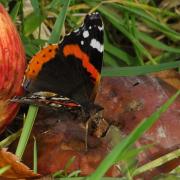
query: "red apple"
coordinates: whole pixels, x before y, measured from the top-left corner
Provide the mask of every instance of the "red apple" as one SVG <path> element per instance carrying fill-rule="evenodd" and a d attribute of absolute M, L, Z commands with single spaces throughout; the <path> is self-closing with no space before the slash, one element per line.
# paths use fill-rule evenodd
<path fill-rule="evenodd" d="M 12 21 L 10 17 L 2 5 L 0 3 L 0 133 L 4 130 L 7 125 L 12 121 L 16 114 L 18 110 L 18 105 L 9 101 L 9 99 L 13 97 L 14 96 L 19 94 L 21 90 L 21 86 L 25 69 L 25 54 L 23 46 L 18 33 L 15 26 Z"/>

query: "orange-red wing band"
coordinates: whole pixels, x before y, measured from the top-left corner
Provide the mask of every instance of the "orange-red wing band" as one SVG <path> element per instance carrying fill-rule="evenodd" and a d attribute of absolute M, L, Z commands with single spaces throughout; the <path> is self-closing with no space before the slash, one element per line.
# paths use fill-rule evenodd
<path fill-rule="evenodd" d="M 43 64 L 44 64 L 49 61 L 53 59 L 55 56 L 57 52 L 58 46 L 59 45 L 53 44 L 55 45 L 50 45 L 45 48 L 44 48 L 41 50 L 33 57 L 29 63 L 28 67 L 25 73 L 26 78 L 29 79 L 33 79 L 38 75 L 42 68 Z"/>
<path fill-rule="evenodd" d="M 82 64 L 85 69 L 90 73 L 92 78 L 96 81 L 99 81 L 100 75 L 98 71 L 93 65 L 94 64 L 91 64 L 90 60 L 86 53 L 83 52 L 78 45 L 74 44 L 75 45 L 68 45 L 64 46 L 63 51 L 64 56 L 66 57 L 70 55 L 73 55 L 74 56 L 81 61 L 82 61 Z"/>
<path fill-rule="evenodd" d="M 70 102 L 56 101 L 51 101 L 52 103 L 59 104 L 70 107 L 79 107 L 80 105 L 74 102 Z"/>

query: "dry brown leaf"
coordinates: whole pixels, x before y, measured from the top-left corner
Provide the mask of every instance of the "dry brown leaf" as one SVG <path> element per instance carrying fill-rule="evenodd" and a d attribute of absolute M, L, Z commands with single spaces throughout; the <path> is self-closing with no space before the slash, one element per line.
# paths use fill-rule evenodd
<path fill-rule="evenodd" d="M 145 118 L 149 116 L 154 112 L 174 94 L 177 90 L 163 81 L 153 77 L 149 76 L 140 76 L 138 77 L 125 77 L 103 78 L 99 92 L 96 99 L 98 104 L 104 107 L 104 118 L 110 123 L 108 124 L 113 124 L 120 128 L 120 129 L 123 134 L 128 134 Z M 149 144 L 153 144 L 153 147 L 140 154 L 138 158 L 140 165 L 155 159 L 167 153 L 179 148 L 180 130 L 179 132 L 180 126 L 180 96 L 176 100 L 168 109 L 148 131 L 144 133 L 142 137 L 136 144 L 137 148 L 138 147 Z M 159 167 L 154 170 L 147 172 L 143 175 L 143 179 L 145 180 L 152 176 L 156 174 L 168 172 L 177 166 L 180 162 L 180 157 L 169 163 L 167 163 L 163 166 Z"/>
<path fill-rule="evenodd" d="M 178 0 L 170 0 L 172 1 L 167 0 L 163 0 L 163 2 L 162 0 L 159 7 L 165 9 L 170 9 L 174 7 L 178 7 L 180 5 L 180 1 Z"/>
<path fill-rule="evenodd" d="M 35 134 L 38 147 L 38 172 L 43 175 L 46 175 L 54 173 L 60 170 L 64 170 L 67 164 L 72 157 L 75 157 L 75 159 L 65 172 L 70 173 L 77 170 L 81 170 L 80 176 L 85 176 L 89 175 L 96 170 L 97 167 L 104 158 L 109 151 L 108 143 L 104 139 L 103 141 L 99 138 L 94 137 L 89 135 L 88 138 L 88 150 L 86 150 L 85 145 L 85 130 L 75 121 L 69 121 L 67 120 L 65 121 L 56 122 L 52 127 L 48 126 L 44 123 L 41 125 L 37 123 L 34 127 L 34 131 L 33 136 Z M 32 159 L 32 154 L 30 150 L 33 148 L 33 141 L 27 146 L 27 150 L 24 155 L 24 161 L 30 168 L 33 164 Z M 107 173 L 108 176 L 118 176 L 120 173 L 116 167 L 112 167 Z M 42 119 L 37 119 L 44 122 L 48 122 L 56 117 L 52 115 Z M 40 134 L 39 129 L 44 129 L 45 131 Z M 45 110 L 41 112 L 45 115 Z M 47 130 L 45 130 L 45 126 L 47 126 Z"/>
<path fill-rule="evenodd" d="M 0 168 L 4 167 L 5 166 L 10 165 L 10 169 L 8 169 L 5 173 L 0 176 L 0 179 L 5 178 L 21 179 L 26 178 L 34 177 L 38 177 L 39 175 L 34 173 L 33 171 L 29 169 L 26 165 L 19 161 L 18 157 L 13 154 L 12 153 L 7 151 L 8 150 L 4 148 L 0 150 Z"/>
<path fill-rule="evenodd" d="M 177 71 L 173 70 L 167 70 L 159 72 L 153 74 L 153 76 L 157 77 L 161 79 L 167 83 L 168 84 L 172 86 L 177 89 L 180 89 L 180 75 Z"/>

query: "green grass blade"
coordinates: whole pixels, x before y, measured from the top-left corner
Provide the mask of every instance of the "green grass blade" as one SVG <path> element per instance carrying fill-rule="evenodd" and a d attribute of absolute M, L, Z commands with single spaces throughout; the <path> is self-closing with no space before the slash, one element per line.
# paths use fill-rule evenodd
<path fill-rule="evenodd" d="M 30 105 L 29 108 L 26 119 L 25 120 L 24 125 L 22 130 L 22 134 L 21 134 L 19 142 L 17 147 L 15 155 L 19 157 L 19 159 L 21 159 L 25 150 L 27 143 L 29 139 L 32 128 L 38 111 L 38 107 L 33 105 Z"/>
<path fill-rule="evenodd" d="M 7 137 L 1 141 L 0 142 L 0 148 L 4 148 L 8 146 L 20 136 L 22 130 L 20 128 L 20 130 L 15 133 L 14 133 L 11 135 Z"/>
<path fill-rule="evenodd" d="M 169 52 L 180 53 L 180 48 L 175 48 L 167 45 L 151 37 L 147 34 L 142 32 L 137 31 L 137 35 L 140 40 L 147 43 L 148 44 L 159 49 L 161 49 Z"/>
<path fill-rule="evenodd" d="M 35 13 L 32 13 L 25 18 L 24 23 L 24 30 L 23 32 L 25 36 L 29 36 L 31 34 L 39 27 L 40 27 L 41 23 L 45 20 L 46 16 L 41 14 L 41 15 L 38 14 L 34 12 Z"/>
<path fill-rule="evenodd" d="M 49 10 L 54 8 L 55 6 L 56 8 L 59 7 L 61 5 L 63 5 L 63 1 L 57 0 L 52 0 L 45 8 Z"/>
<path fill-rule="evenodd" d="M 81 170 L 77 170 L 72 172 L 68 175 L 69 178 L 73 177 L 74 180 L 74 177 L 78 177 L 81 172 Z"/>
<path fill-rule="evenodd" d="M 130 17 L 128 21 L 129 27 L 130 27 L 130 31 L 136 39 L 140 45 L 140 42 L 138 38 L 137 37 L 137 31 L 135 17 L 134 15 L 130 15 Z M 136 55 L 138 60 L 138 64 L 136 62 L 136 65 L 140 65 L 144 65 L 143 56 L 143 52 L 142 54 L 139 48 L 138 48 L 133 44 L 135 52 L 136 52 Z M 152 62 L 153 64 L 157 64 L 153 61 Z M 153 60 L 151 57 L 150 60 Z"/>
<path fill-rule="evenodd" d="M 20 29 L 21 34 L 24 34 L 24 13 L 23 9 L 24 5 L 24 1 L 22 0 L 18 0 L 22 3 L 20 3 L 19 16 L 21 24 Z"/>
<path fill-rule="evenodd" d="M 57 179 L 61 177 L 64 177 L 64 170 L 60 170 L 52 174 L 52 177 L 55 179 Z"/>
<path fill-rule="evenodd" d="M 6 9 L 8 6 L 9 1 L 7 0 L 0 0 L 0 2 Z"/>
<path fill-rule="evenodd" d="M 147 4 L 144 3 L 148 3 L 148 1 L 144 2 L 138 2 L 138 3 L 136 2 L 124 0 L 122 0 L 118 3 L 121 4 L 130 8 L 134 8 L 146 10 L 156 15 L 158 14 L 158 15 L 160 14 L 165 16 L 165 15 L 173 17 L 177 17 L 179 15 L 177 14 L 162 8 L 158 8 L 151 6 Z"/>
<path fill-rule="evenodd" d="M 175 173 L 180 174 L 180 165 L 176 167 L 172 170 L 171 171 L 170 173 Z"/>
<path fill-rule="evenodd" d="M 117 67 L 118 65 L 118 64 L 110 54 L 105 51 L 103 55 L 103 62 L 106 66 Z"/>
<path fill-rule="evenodd" d="M 101 163 L 93 174 L 88 178 L 86 179 L 91 180 L 99 180 L 112 165 L 116 162 L 117 158 L 121 158 L 124 153 L 128 147 L 129 148 L 132 144 L 133 145 L 136 140 L 141 137 L 143 133 L 151 127 L 156 120 L 158 120 L 161 115 L 167 110 L 169 106 L 173 103 L 180 93 L 180 90 L 174 95 L 165 103 L 155 112 L 149 117 L 144 119 L 130 134 L 126 139 L 117 145 L 115 147 L 111 152 L 110 154 L 105 157 L 105 158 Z"/>
<path fill-rule="evenodd" d="M 11 12 L 10 13 L 11 18 L 14 23 L 16 19 L 20 8 L 21 3 L 19 0 L 13 8 Z"/>
<path fill-rule="evenodd" d="M 46 42 L 45 40 L 39 39 L 32 39 L 29 37 L 27 37 L 23 35 L 21 35 L 21 40 L 22 40 L 26 51 L 26 55 L 29 55 L 27 56 L 31 57 L 35 54 L 40 50 L 40 47 L 44 46 Z"/>
<path fill-rule="evenodd" d="M 1 175 L 7 171 L 7 170 L 11 168 L 11 166 L 9 165 L 7 165 L 1 168 L 0 169 L 0 175 Z"/>
<path fill-rule="evenodd" d="M 121 60 L 127 64 L 128 65 L 132 64 L 135 60 L 135 58 L 134 58 L 124 51 L 119 48 L 116 47 L 107 41 L 105 41 L 105 51 L 112 55 L 116 57 L 120 60 Z"/>
<path fill-rule="evenodd" d="M 166 52 L 156 57 L 155 60 L 157 63 L 162 63 L 169 62 L 178 61 L 176 60 L 180 59 L 180 54 L 178 53 Z M 150 64 L 150 62 L 145 63 L 148 64 Z"/>
<path fill-rule="evenodd" d="M 133 176 L 139 175 L 140 174 L 146 171 L 151 170 L 156 167 L 160 166 L 170 161 L 179 157 L 180 157 L 180 149 L 178 149 L 165 155 L 160 157 L 159 158 L 149 162 L 149 163 L 146 164 L 138 168 L 133 172 Z"/>
<path fill-rule="evenodd" d="M 58 43 L 58 41 L 59 41 L 62 30 L 66 15 L 70 2 L 70 0 L 66 0 L 65 2 L 64 0 L 64 5 L 57 18 L 52 31 L 51 36 L 48 42 L 49 43 Z"/>
<path fill-rule="evenodd" d="M 31 4 L 34 10 L 34 12 L 38 14 L 39 16 L 41 14 L 40 11 L 39 3 L 38 0 L 31 0 Z"/>
<path fill-rule="evenodd" d="M 85 177 L 75 177 L 71 178 L 67 177 L 60 177 L 62 178 L 57 178 L 54 180 L 87 180 L 87 178 Z M 117 177 L 119 178 L 111 177 L 103 177 L 100 179 L 97 180 L 128 180 L 126 178 L 122 177 L 123 178 Z"/>
<path fill-rule="evenodd" d="M 123 159 L 125 161 L 127 161 L 129 159 L 137 158 L 138 154 L 146 150 L 151 147 L 153 147 L 153 144 L 150 144 L 142 146 L 138 148 L 136 148 L 134 147 L 124 152 L 123 157 L 121 154 L 121 158 L 117 158 L 117 161 L 119 161 Z"/>
<path fill-rule="evenodd" d="M 118 63 L 109 55 L 111 55 L 126 63 L 128 65 L 133 64 L 131 63 L 137 60 L 131 56 L 127 53 L 119 48 L 118 48 L 110 43 L 108 40 L 106 33 L 105 31 L 104 36 L 104 50 L 105 48 L 104 57 L 105 57 L 104 60 L 105 64 L 109 65 L 113 67 L 118 66 Z"/>
<path fill-rule="evenodd" d="M 27 44 L 24 46 L 26 51 L 26 56 L 27 54 L 30 58 L 31 57 L 39 51 L 39 47 L 36 46 L 32 44 Z"/>
<path fill-rule="evenodd" d="M 65 177 L 66 176 L 67 176 L 68 173 L 67 172 L 68 169 L 72 164 L 75 160 L 76 157 L 74 156 L 70 158 L 67 162 L 64 168 Z"/>
<path fill-rule="evenodd" d="M 38 155 L 37 150 L 37 144 L 36 139 L 34 136 L 34 141 L 33 154 L 33 169 L 34 173 L 37 173 L 37 157 L 38 159 L 37 153 Z"/>
<path fill-rule="evenodd" d="M 160 71 L 173 68 L 176 68 L 180 66 L 180 61 L 176 61 L 174 62 L 164 63 L 156 65 L 150 65 L 140 66 L 128 67 L 124 67 L 108 68 L 104 68 L 102 72 L 102 76 L 111 76 L 109 77 L 116 76 L 131 76 L 142 75 L 146 74 Z"/>
<path fill-rule="evenodd" d="M 140 19 L 145 20 L 146 20 L 154 25 L 154 29 L 155 28 L 160 31 L 169 36 L 177 40 L 180 40 L 180 33 L 178 33 L 172 29 L 171 29 L 167 26 L 166 25 L 159 22 L 155 19 L 150 16 L 144 11 L 140 9 L 132 8 L 124 6 L 117 4 L 119 5 L 115 4 L 117 5 L 113 5 L 111 6 L 119 9 L 122 10 L 120 11 L 124 10 L 134 14 L 139 17 L 143 17 Z"/>

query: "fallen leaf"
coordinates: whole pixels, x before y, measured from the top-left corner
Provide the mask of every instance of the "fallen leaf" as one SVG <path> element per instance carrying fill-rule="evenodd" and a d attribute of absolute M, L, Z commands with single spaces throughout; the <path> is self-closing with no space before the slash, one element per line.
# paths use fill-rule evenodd
<path fill-rule="evenodd" d="M 28 168 L 25 164 L 21 163 L 15 155 L 10 152 L 6 151 L 8 150 L 4 148 L 0 150 L 0 168 L 4 167 L 8 165 L 11 167 L 4 173 L 0 176 L 0 179 L 6 178 L 21 179 L 27 178 L 38 177 L 39 175 L 34 173 L 33 171 Z"/>
<path fill-rule="evenodd" d="M 125 77 L 103 78 L 96 101 L 98 104 L 104 107 L 104 117 L 109 124 L 113 124 L 120 128 L 121 132 L 127 135 L 145 118 L 149 116 L 175 93 L 176 89 L 161 80 L 158 79 L 151 76 L 140 76 L 138 77 Z M 143 145 L 154 144 L 154 146 L 150 148 L 146 151 L 140 154 L 139 159 L 139 165 L 141 165 L 159 157 L 179 147 L 180 131 L 179 132 L 180 126 L 180 97 L 178 97 L 176 101 L 171 106 L 161 117 L 142 137 L 136 144 L 137 148 Z M 180 161 L 180 157 L 179 159 L 174 160 L 169 163 L 167 163 L 163 166 L 157 168 L 153 171 L 149 172 L 146 172 L 146 175 L 143 175 L 143 178 L 148 177 L 157 174 L 161 172 L 168 172 L 177 166 Z"/>
<path fill-rule="evenodd" d="M 76 121 L 72 120 L 67 120 L 62 121 L 62 120 L 57 121 L 60 117 L 55 119 L 55 115 L 46 114 L 45 110 L 40 111 L 39 116 L 36 123 L 34 127 L 33 134 L 36 138 L 37 145 L 38 151 L 38 173 L 45 175 L 51 174 L 56 172 L 60 170 L 64 170 L 69 160 L 73 157 L 75 157 L 75 159 L 72 163 L 67 169 L 67 174 L 80 169 L 80 176 L 85 176 L 90 174 L 95 171 L 95 170 L 99 164 L 109 151 L 111 149 L 106 140 L 102 140 L 99 138 L 89 135 L 88 138 L 88 148 L 86 151 L 85 140 L 85 133 L 86 133 L 84 128 L 82 128 L 81 124 Z M 24 162 L 31 168 L 33 163 L 32 160 L 32 151 L 29 150 L 33 148 L 33 141 L 31 141 L 26 150 L 24 158 Z M 107 173 L 107 175 L 112 176 L 118 176 L 120 173 L 116 167 L 112 167 Z M 52 124 L 50 126 L 50 120 Z"/>
<path fill-rule="evenodd" d="M 164 70 L 166 71 L 162 71 L 155 73 L 153 73 L 153 76 L 157 77 L 161 79 L 167 83 L 168 84 L 172 86 L 177 89 L 180 89 L 180 75 L 177 71 L 173 70 Z"/>

